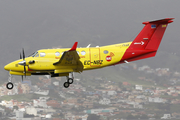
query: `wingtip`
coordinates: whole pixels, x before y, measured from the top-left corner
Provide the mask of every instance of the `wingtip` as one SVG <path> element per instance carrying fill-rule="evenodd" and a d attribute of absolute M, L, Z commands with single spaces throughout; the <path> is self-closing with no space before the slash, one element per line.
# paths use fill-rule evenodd
<path fill-rule="evenodd" d="M 75 42 L 71 49 L 68 51 L 71 51 L 76 50 L 78 42 Z"/>

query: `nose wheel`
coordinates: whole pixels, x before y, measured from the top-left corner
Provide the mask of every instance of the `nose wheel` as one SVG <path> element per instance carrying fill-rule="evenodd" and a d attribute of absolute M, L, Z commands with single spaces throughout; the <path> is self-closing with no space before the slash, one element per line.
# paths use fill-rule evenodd
<path fill-rule="evenodd" d="M 64 83 L 64 87 L 67 88 L 71 85 L 69 84 L 72 84 L 74 82 L 73 77 L 74 79 L 73 74 L 74 73 L 71 73 L 71 77 L 67 76 L 66 76 L 67 78 L 67 82 Z"/>
<path fill-rule="evenodd" d="M 7 89 L 11 90 L 11 88 L 12 90 L 14 86 L 12 82 L 8 82 L 6 85 Z"/>

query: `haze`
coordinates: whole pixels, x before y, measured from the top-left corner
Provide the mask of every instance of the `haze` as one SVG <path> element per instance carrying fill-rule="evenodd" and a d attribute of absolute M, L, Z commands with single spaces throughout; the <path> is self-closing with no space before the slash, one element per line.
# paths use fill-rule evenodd
<path fill-rule="evenodd" d="M 154 20 L 164 18 L 171 17 L 175 18 L 174 22 L 169 25 L 163 38 L 159 51 L 165 51 L 171 53 L 177 52 L 180 50 L 179 43 L 180 34 L 179 33 L 179 28 L 180 24 L 179 19 L 179 8 L 180 0 L 174 0 L 172 1 L 168 0 L 148 0 L 150 1 L 138 0 L 134 1 L 128 0 L 116 0 L 112 1 L 106 0 L 90 1 L 78 0 L 74 1 L 50 0 L 29 1 L 17 0 L 15 1 L 0 1 L 0 42 L 1 40 L 0 49 L 0 56 L 1 77 L 7 76 L 6 72 L 3 70 L 4 65 L 17 59 L 19 59 L 19 55 L 23 47 L 25 50 L 26 56 L 38 50 L 43 48 L 62 47 L 71 47 L 75 41 L 79 42 L 78 47 L 85 47 L 89 44 L 92 44 L 92 46 L 99 46 L 118 43 L 132 41 L 144 26 L 145 25 L 140 24 L 145 21 Z M 152 58 L 155 63 L 162 59 L 157 57 L 156 59 Z M 146 63 L 151 62 L 151 59 L 146 61 Z"/>

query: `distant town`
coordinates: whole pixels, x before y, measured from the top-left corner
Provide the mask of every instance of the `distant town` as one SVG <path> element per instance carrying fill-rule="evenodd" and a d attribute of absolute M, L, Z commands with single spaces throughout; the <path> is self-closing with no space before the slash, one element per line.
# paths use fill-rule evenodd
<path fill-rule="evenodd" d="M 29 79 L 32 77 L 27 78 L 23 81 L 13 80 L 15 87 L 11 90 L 6 90 L 6 83 L 0 86 L 0 119 L 9 120 L 39 120 L 43 119 L 50 120 L 120 120 L 145 119 L 149 120 L 158 119 L 156 120 L 165 119 L 180 119 L 180 73 L 176 71 L 172 71 L 168 68 L 157 68 L 153 69 L 147 65 L 138 67 L 135 63 L 133 63 L 122 65 L 121 64 L 120 71 L 127 71 L 127 75 L 129 71 L 138 73 L 137 80 L 132 83 L 127 81 L 111 81 L 106 79 L 102 76 L 96 77 L 92 80 L 87 81 L 80 77 L 76 77 L 73 84 L 68 88 L 63 88 L 63 81 L 59 78 L 54 78 L 52 79 L 47 76 L 40 76 L 35 78 L 39 78 L 34 82 Z M 159 81 L 156 79 L 160 79 Z M 165 81 L 167 82 L 160 82 Z"/>

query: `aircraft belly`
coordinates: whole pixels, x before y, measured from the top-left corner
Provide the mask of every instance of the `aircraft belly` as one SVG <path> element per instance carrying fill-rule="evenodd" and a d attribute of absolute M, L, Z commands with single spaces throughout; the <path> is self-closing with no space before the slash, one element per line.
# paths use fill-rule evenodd
<path fill-rule="evenodd" d="M 10 74 L 15 75 L 25 75 L 25 73 L 22 72 L 10 71 Z M 26 73 L 26 77 L 27 76 L 31 76 L 31 73 Z"/>

